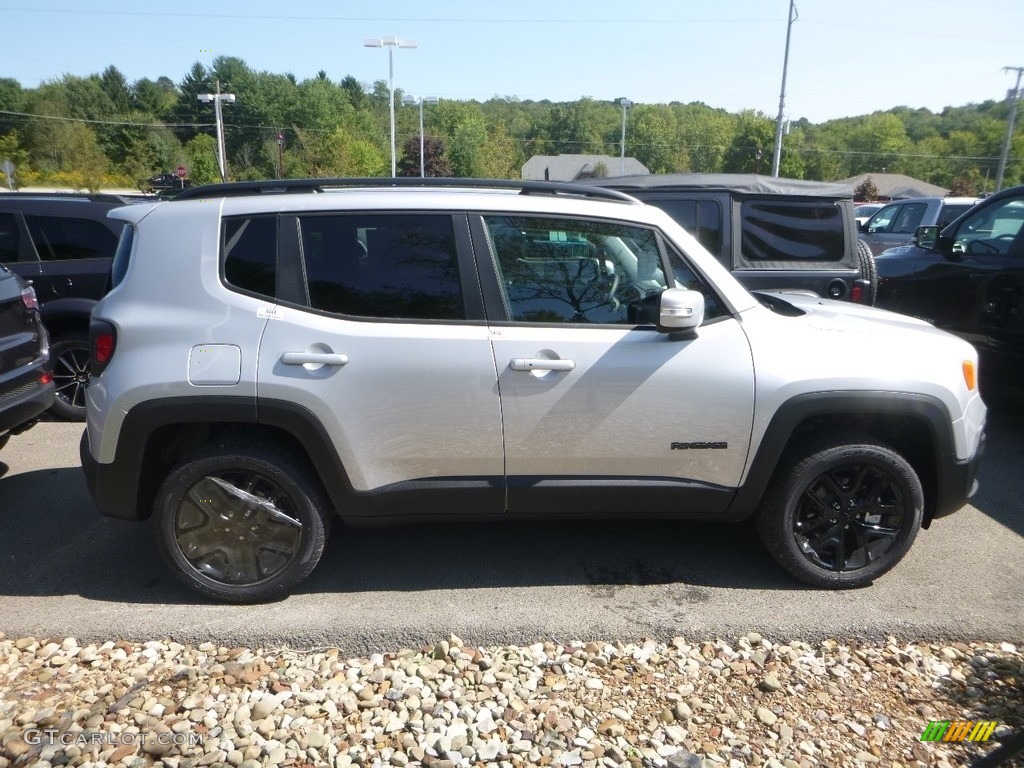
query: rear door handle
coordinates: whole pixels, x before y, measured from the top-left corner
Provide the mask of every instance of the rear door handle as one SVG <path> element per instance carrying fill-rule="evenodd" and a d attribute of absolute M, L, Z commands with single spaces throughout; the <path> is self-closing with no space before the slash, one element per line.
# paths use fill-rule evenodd
<path fill-rule="evenodd" d="M 570 371 L 575 368 L 575 364 L 574 360 L 562 359 L 528 358 L 513 358 L 510 362 L 510 369 L 517 371 L 530 371 L 539 370 L 562 371 Z"/>
<path fill-rule="evenodd" d="M 286 352 L 281 355 L 281 362 L 286 365 L 302 365 L 313 364 L 339 366 L 344 366 L 350 361 L 346 354 L 328 353 L 300 352 Z"/>

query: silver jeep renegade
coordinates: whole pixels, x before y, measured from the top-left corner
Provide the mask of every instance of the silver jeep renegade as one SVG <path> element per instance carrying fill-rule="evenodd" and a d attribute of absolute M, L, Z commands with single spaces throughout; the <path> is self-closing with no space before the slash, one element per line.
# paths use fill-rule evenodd
<path fill-rule="evenodd" d="M 319 560 L 331 525 L 469 518 L 498 520 L 611 515 L 729 520 L 752 518 L 768 551 L 792 576 L 817 587 L 865 586 L 901 561 L 921 527 L 964 506 L 974 489 L 987 412 L 977 392 L 977 354 L 968 343 L 908 317 L 800 293 L 750 293 L 665 213 L 614 190 L 541 182 L 321 179 L 215 185 L 187 190 L 173 201 L 123 207 L 110 214 L 127 223 L 112 268 L 112 289 L 94 310 L 90 331 L 93 368 L 81 454 L 91 493 L 102 514 L 134 521 L 152 517 L 158 546 L 170 569 L 188 586 L 216 599 L 248 603 L 284 597 L 309 575 Z"/>

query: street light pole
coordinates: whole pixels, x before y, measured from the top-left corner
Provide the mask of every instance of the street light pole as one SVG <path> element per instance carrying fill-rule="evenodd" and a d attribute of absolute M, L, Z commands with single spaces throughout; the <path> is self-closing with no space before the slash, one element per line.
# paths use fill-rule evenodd
<path fill-rule="evenodd" d="M 411 95 L 406 95 L 403 99 L 403 105 L 419 105 L 419 118 L 420 164 L 421 178 L 425 178 L 425 165 L 424 124 L 424 103 L 437 103 L 439 99 L 433 96 L 416 97 Z"/>
<path fill-rule="evenodd" d="M 776 123 L 775 140 L 772 167 L 772 177 L 779 177 L 784 118 L 785 94 L 791 33 L 792 25 L 798 18 L 794 0 L 790 0 L 789 17 L 787 29 L 781 90 L 780 97 L 779 110 Z"/>
<path fill-rule="evenodd" d="M 633 102 L 626 98 L 620 98 L 619 103 L 622 108 L 622 128 L 620 154 L 620 176 L 624 175 L 625 142 L 626 132 L 626 124 L 627 108 L 633 106 Z"/>
<path fill-rule="evenodd" d="M 1003 71 L 1017 71 L 1017 80 L 1014 89 L 1008 93 L 1008 98 L 1011 102 L 1011 108 L 1007 131 L 1004 141 L 998 168 L 995 191 L 997 192 L 1001 190 L 1013 132 L 1020 89 L 1021 78 L 1024 71 L 1024 67 L 1004 67 Z"/>
<path fill-rule="evenodd" d="M 391 160 L 391 176 L 396 177 L 396 151 L 395 118 L 393 75 L 393 51 L 395 47 L 404 48 L 417 48 L 415 41 L 402 39 L 392 36 L 383 38 L 364 39 L 364 46 L 377 48 L 384 47 L 388 48 L 388 58 L 389 64 L 388 77 L 389 101 Z"/>
<path fill-rule="evenodd" d="M 216 84 L 216 93 L 198 94 L 197 97 L 200 102 L 214 104 L 217 139 L 217 153 L 218 167 L 222 182 L 227 182 L 227 167 L 222 108 L 222 103 L 234 103 L 236 99 L 234 94 L 220 92 L 219 80 Z"/>

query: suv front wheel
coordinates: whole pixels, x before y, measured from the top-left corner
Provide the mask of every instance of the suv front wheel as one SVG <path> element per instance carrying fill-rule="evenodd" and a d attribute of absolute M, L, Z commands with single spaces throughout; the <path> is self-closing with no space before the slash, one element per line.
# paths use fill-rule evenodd
<path fill-rule="evenodd" d="M 329 506 L 319 485 L 303 461 L 270 448 L 242 444 L 221 443 L 178 465 L 163 482 L 155 501 L 155 531 L 159 549 L 168 566 L 184 584 L 215 599 L 238 603 L 261 602 L 283 598 L 312 572 L 322 554 L 329 529 Z"/>
<path fill-rule="evenodd" d="M 909 549 L 922 522 L 924 490 L 914 468 L 897 452 L 868 438 L 849 434 L 802 442 L 784 456 L 785 467 L 781 468 L 767 499 L 758 514 L 757 525 L 762 542 L 776 561 L 799 580 L 817 587 L 850 588 L 865 586 L 895 566 Z"/>

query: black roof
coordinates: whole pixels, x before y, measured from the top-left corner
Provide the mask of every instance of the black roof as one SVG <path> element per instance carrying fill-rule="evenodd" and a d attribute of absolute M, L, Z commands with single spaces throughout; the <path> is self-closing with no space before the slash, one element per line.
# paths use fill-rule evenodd
<path fill-rule="evenodd" d="M 586 183 L 627 192 L 636 191 L 700 189 L 726 191 L 738 194 L 803 196 L 824 197 L 835 199 L 852 199 L 854 190 L 850 185 L 842 183 L 801 180 L 750 174 L 706 173 L 681 173 L 677 174 L 653 174 L 589 179 Z"/>

